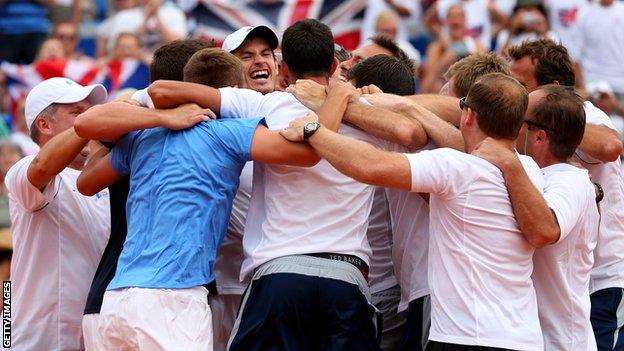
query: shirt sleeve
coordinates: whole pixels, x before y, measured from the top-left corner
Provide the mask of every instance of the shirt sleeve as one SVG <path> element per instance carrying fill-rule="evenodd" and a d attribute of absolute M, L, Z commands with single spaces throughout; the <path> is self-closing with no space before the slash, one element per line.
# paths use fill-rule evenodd
<path fill-rule="evenodd" d="M 267 126 L 264 118 L 248 118 L 244 119 L 228 120 L 219 122 L 219 134 L 222 138 L 221 140 L 232 157 L 237 160 L 243 162 L 251 161 L 251 148 L 254 135 L 256 130 L 259 125 Z"/>
<path fill-rule="evenodd" d="M 131 97 L 131 98 L 137 102 L 143 107 L 152 107 L 151 100 L 148 93 L 148 88 L 144 88 L 146 89 L 142 89 L 135 91 Z"/>
<path fill-rule="evenodd" d="M 138 132 L 132 132 L 127 134 L 118 141 L 112 149 L 110 153 L 110 162 L 112 169 L 120 175 L 126 175 L 130 173 L 130 164 L 133 145 L 137 135 L 138 135 Z"/>
<path fill-rule="evenodd" d="M 585 184 L 582 184 L 579 179 L 572 179 L 569 177 L 558 177 L 554 180 L 551 176 L 552 181 L 548 182 L 545 188 L 544 197 L 548 205 L 555 214 L 560 230 L 560 235 L 558 242 L 567 237 L 575 226 L 578 220 L 583 214 L 583 204 L 587 203 L 582 199 L 581 195 L 584 195 Z"/>
<path fill-rule="evenodd" d="M 261 116 L 259 113 L 259 109 L 262 104 L 263 96 L 261 93 L 248 89 L 243 89 L 226 87 L 226 88 L 219 88 L 221 102 L 220 111 L 220 118 L 247 118 Z"/>
<path fill-rule="evenodd" d="M 441 196 L 450 195 L 453 191 L 452 186 L 454 182 L 454 169 L 450 163 L 451 157 L 442 152 L 445 149 L 427 150 L 416 153 L 404 153 L 410 163 L 411 173 L 411 192 L 417 192 L 434 193 Z"/>
<path fill-rule="evenodd" d="M 58 175 L 52 178 L 42 191 L 31 184 L 27 177 L 28 168 L 36 156 L 32 155 L 24 158 L 16 163 L 8 172 L 5 178 L 5 183 L 10 197 L 22 207 L 28 211 L 33 212 L 37 211 L 45 207 L 49 202 L 53 200 L 57 193 L 60 182 L 60 179 Z"/>

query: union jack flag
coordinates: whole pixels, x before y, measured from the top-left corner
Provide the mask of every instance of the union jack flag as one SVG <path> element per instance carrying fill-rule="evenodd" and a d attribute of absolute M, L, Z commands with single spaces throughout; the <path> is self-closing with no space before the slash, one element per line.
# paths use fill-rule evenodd
<path fill-rule="evenodd" d="M 347 49 L 352 50 L 356 48 L 360 41 L 360 30 L 367 2 L 366 0 L 267 0 L 251 1 L 229 0 L 201 0 L 200 4 L 191 12 L 191 16 L 197 23 L 196 36 L 214 39 L 217 43 L 221 43 L 227 35 L 244 26 L 265 25 L 274 30 L 279 38 L 287 27 L 299 20 L 309 18 L 318 19 L 330 27 L 334 35 L 335 41 Z"/>
<path fill-rule="evenodd" d="M 579 11 L 579 7 L 574 7 L 567 9 L 563 9 L 558 12 L 560 23 L 565 27 L 569 27 L 574 25 L 577 21 L 577 16 Z"/>

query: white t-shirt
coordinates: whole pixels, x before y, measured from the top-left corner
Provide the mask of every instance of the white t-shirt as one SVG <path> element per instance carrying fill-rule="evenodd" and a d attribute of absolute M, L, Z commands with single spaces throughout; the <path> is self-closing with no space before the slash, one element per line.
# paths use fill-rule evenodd
<path fill-rule="evenodd" d="M 372 208 L 370 214 L 367 235 L 370 246 L 372 250 L 372 254 L 370 262 L 369 279 L 370 293 L 376 293 L 388 289 L 398 284 L 395 277 L 392 258 L 393 240 L 392 226 L 388 200 L 384 188 L 377 187 L 374 192 L 374 196 Z"/>
<path fill-rule="evenodd" d="M 245 279 L 256 267 L 274 258 L 290 255 L 327 252 L 354 255 L 370 263 L 371 250 L 366 235 L 374 188 L 356 181 L 340 173 L 325 160 L 321 160 L 317 165 L 308 168 L 254 163 L 253 191 L 243 241 L 245 259 L 241 272 L 241 280 Z M 276 92 L 264 95 L 250 89 L 220 88 L 221 108 L 220 114 L 222 118 L 242 118 L 264 116 L 270 130 L 277 131 L 286 127 L 291 120 L 305 116 L 310 111 L 290 93 Z M 342 125 L 339 130 L 341 134 L 380 145 L 382 141 L 348 125 Z"/>
<path fill-rule="evenodd" d="M 573 160 L 580 163 L 588 170 L 594 181 L 600 184 L 604 190 L 604 198 L 600 204 L 600 211 L 601 217 L 598 243 L 594 252 L 594 266 L 592 270 L 589 290 L 590 294 L 602 289 L 614 287 L 624 288 L 624 185 L 622 181 L 620 159 L 613 162 L 603 163 L 577 149 Z M 586 124 L 602 125 L 615 130 L 614 126 L 608 116 L 589 102 L 585 102 Z"/>
<path fill-rule="evenodd" d="M 362 24 L 360 36 L 362 45 L 371 37 L 375 35 L 378 16 L 384 11 L 391 9 L 389 5 L 383 0 L 368 0 Z M 407 41 L 410 37 L 410 24 L 415 24 L 420 22 L 421 12 L 420 7 L 417 2 L 409 0 L 399 0 L 394 2 L 409 9 L 411 14 L 408 18 L 401 18 L 396 39 L 399 41 Z"/>
<path fill-rule="evenodd" d="M 534 264 L 533 281 L 536 289 L 540 322 L 544 336 L 545 349 L 555 351 L 579 350 L 592 351 L 597 349 L 596 343 L 590 320 L 590 312 L 591 306 L 588 287 L 591 269 L 593 265 L 593 251 L 596 245 L 598 233 L 599 215 L 595 199 L 595 192 L 587 171 L 571 165 L 561 163 L 542 168 L 546 182 L 544 197 L 556 216 L 561 232 L 560 238 L 557 243 L 536 249 L 533 260 Z"/>
<path fill-rule="evenodd" d="M 76 188 L 76 181 L 81 171 L 66 168 L 50 182 L 42 193 L 27 180 L 27 170 L 35 156 L 27 156 L 15 164 L 6 175 L 5 181 L 9 194 L 11 218 L 13 225 L 13 251 L 11 279 L 12 283 L 12 347 L 21 350 L 75 350 L 83 348 L 82 341 L 81 323 L 86 300 L 92 280 L 110 234 L 110 223 L 109 194 L 107 189 L 91 197 L 82 196 Z"/>
<path fill-rule="evenodd" d="M 487 50 L 491 47 L 492 29 L 491 21 L 488 8 L 488 0 L 469 0 L 465 1 L 459 0 L 438 0 L 437 9 L 439 20 L 444 24 L 448 10 L 454 4 L 461 3 L 465 13 L 467 34 L 472 37 L 479 40 Z"/>
<path fill-rule="evenodd" d="M 602 80 L 607 81 L 616 93 L 624 93 L 624 66 L 622 62 L 624 55 L 624 3 L 616 1 L 609 7 L 604 7 L 597 3 L 592 3 L 586 6 L 580 17 L 579 32 L 581 39 L 581 48 L 580 60 L 582 65 L 585 81 L 590 82 Z"/>
<path fill-rule="evenodd" d="M 580 33 L 578 31 L 578 25 L 580 21 L 580 14 L 582 10 L 587 4 L 587 0 L 544 0 L 544 4 L 548 11 L 548 17 L 551 31 L 555 33 L 562 43 L 568 50 L 570 54 L 575 60 L 578 59 L 581 47 Z"/>
<path fill-rule="evenodd" d="M 401 289 L 401 298 L 398 307 L 399 312 L 406 310 L 410 302 L 430 293 L 427 274 L 428 270 L 429 222 L 429 206 L 419 194 L 395 189 L 386 189 L 392 221 L 393 241 L 392 255 L 396 277 L 398 278 Z M 390 151 L 406 153 L 408 149 L 400 145 L 392 144 Z M 429 150 L 435 148 L 434 143 L 429 143 L 422 150 Z"/>
<path fill-rule="evenodd" d="M 431 192 L 430 202 L 429 277 L 432 310 L 430 340 L 466 345 L 475 345 L 524 350 L 543 350 L 543 341 L 538 317 L 536 296 L 531 277 L 533 268 L 532 257 L 535 249 L 527 242 L 517 226 L 501 171 L 496 167 L 483 159 L 451 149 L 445 148 L 405 155 L 411 164 L 412 192 Z M 543 177 L 538 167 L 530 157 L 520 156 L 525 170 L 538 189 L 543 190 Z"/>
<path fill-rule="evenodd" d="M 105 20 L 98 29 L 98 36 L 102 37 L 107 39 L 107 50 L 110 52 L 113 48 L 117 37 L 123 33 L 136 33 L 142 25 L 145 19 L 142 7 L 136 7 L 134 8 L 120 11 L 113 16 Z M 157 14 L 170 31 L 175 32 L 183 36 L 188 34 L 187 22 L 184 13 L 173 2 L 165 2 L 159 9 Z M 153 51 L 163 44 L 162 37 L 157 27 L 157 23 L 155 18 L 150 18 L 146 25 L 146 31 L 142 37 L 143 43 L 149 50 Z"/>
<path fill-rule="evenodd" d="M 247 162 L 243 168 L 241 174 L 239 187 L 233 201 L 232 211 L 229 224 L 223 240 L 217 251 L 215 263 L 215 272 L 217 288 L 219 294 L 231 294 L 242 295 L 246 287 L 246 284 L 241 283 L 239 277 L 244 256 L 242 244 L 245 222 L 250 202 L 252 189 L 253 169 L 253 162 Z"/>

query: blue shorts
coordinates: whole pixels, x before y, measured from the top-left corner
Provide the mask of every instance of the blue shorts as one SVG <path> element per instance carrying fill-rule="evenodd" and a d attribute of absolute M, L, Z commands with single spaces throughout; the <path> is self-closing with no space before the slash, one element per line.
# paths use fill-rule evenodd
<path fill-rule="evenodd" d="M 624 329 L 622 329 L 624 322 L 624 301 L 623 297 L 624 289 L 620 288 L 609 288 L 597 291 L 590 295 L 591 301 L 591 313 L 590 317 L 596 340 L 599 351 L 624 351 Z"/>
<path fill-rule="evenodd" d="M 228 351 L 261 351 L 278 350 L 282 351 L 333 350 L 380 350 L 376 339 L 375 310 L 369 302 L 370 298 L 366 282 L 358 269 L 349 263 L 308 256 L 288 256 L 275 259 L 259 267 L 245 293 L 230 339 Z"/>
<path fill-rule="evenodd" d="M 400 351 L 421 351 L 425 350 L 427 345 L 429 336 L 431 307 L 430 306 L 430 296 L 426 295 L 417 299 L 410 301 L 407 313 L 407 320 L 398 349 Z"/>

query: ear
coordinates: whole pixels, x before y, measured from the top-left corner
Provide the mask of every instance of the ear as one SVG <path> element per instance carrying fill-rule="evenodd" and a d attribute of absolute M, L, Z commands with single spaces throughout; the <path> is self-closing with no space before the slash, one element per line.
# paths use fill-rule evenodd
<path fill-rule="evenodd" d="M 48 119 L 39 117 L 41 118 L 36 119 L 35 123 L 40 135 L 51 136 L 53 135 L 52 127 Z"/>
<path fill-rule="evenodd" d="M 544 143 L 546 143 L 548 142 L 548 138 L 547 133 L 543 130 L 540 129 L 536 134 L 536 141 Z"/>
<path fill-rule="evenodd" d="M 334 56 L 330 69 L 329 74 L 329 76 L 332 76 L 336 70 L 339 66 L 340 65 L 340 61 Z"/>
<path fill-rule="evenodd" d="M 280 72 L 284 79 L 288 84 L 289 85 L 297 80 L 295 76 L 293 75 L 285 61 L 281 61 L 280 66 L 280 68 L 281 72 Z"/>
<path fill-rule="evenodd" d="M 477 123 L 476 116 L 476 114 L 473 109 L 468 107 L 467 111 L 466 112 L 466 116 L 464 124 L 467 126 L 472 126 Z"/>

